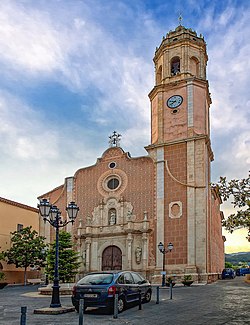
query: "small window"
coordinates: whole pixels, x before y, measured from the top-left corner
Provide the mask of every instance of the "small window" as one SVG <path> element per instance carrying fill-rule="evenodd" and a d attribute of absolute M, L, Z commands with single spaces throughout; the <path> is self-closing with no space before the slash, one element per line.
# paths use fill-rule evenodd
<path fill-rule="evenodd" d="M 111 162 L 109 165 L 109 169 L 110 168 L 112 169 L 116 167 L 116 163 L 115 162 Z"/>
<path fill-rule="evenodd" d="M 20 232 L 23 230 L 23 224 L 17 224 L 17 231 Z"/>

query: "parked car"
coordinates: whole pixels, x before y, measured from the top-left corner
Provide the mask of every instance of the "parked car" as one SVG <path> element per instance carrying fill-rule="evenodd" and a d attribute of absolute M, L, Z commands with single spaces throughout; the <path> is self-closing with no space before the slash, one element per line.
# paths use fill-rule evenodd
<path fill-rule="evenodd" d="M 229 278 L 234 279 L 236 275 L 236 272 L 231 268 L 225 268 L 224 270 L 223 268 L 222 275 L 222 279 L 224 279 Z"/>
<path fill-rule="evenodd" d="M 236 270 L 236 275 L 239 276 L 244 276 L 246 274 L 250 274 L 250 268 L 240 268 Z"/>
<path fill-rule="evenodd" d="M 141 275 L 139 273 L 127 271 L 108 271 L 106 272 L 97 272 L 89 273 L 76 283 L 72 291 L 72 302 L 77 312 L 79 312 L 79 303 L 80 299 L 84 298 L 84 310 L 88 307 L 96 307 L 100 308 L 102 307 L 109 308 L 112 312 L 114 304 L 114 297 L 117 292 L 118 296 L 118 313 L 122 312 L 128 304 L 139 300 L 139 290 L 141 293 L 142 302 L 149 302 L 151 299 L 152 289 L 150 283 Z"/>

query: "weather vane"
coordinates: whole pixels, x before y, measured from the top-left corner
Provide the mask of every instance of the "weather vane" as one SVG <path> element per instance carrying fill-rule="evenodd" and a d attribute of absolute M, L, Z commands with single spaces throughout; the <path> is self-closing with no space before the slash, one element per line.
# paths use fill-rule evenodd
<path fill-rule="evenodd" d="M 109 143 L 110 147 L 118 147 L 120 146 L 120 142 L 121 134 L 119 134 L 115 131 L 112 132 L 114 133 L 110 136 L 109 137 Z"/>
<path fill-rule="evenodd" d="M 182 20 L 183 20 L 181 12 L 179 12 L 179 18 L 178 16 L 179 24 L 181 27 Z"/>

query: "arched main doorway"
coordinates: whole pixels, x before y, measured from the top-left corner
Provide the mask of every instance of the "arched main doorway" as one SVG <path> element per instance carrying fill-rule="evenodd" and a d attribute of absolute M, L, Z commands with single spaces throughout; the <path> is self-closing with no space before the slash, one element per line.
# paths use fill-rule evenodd
<path fill-rule="evenodd" d="M 121 270 L 122 268 L 122 253 L 120 249 L 116 246 L 109 246 L 103 251 L 102 258 L 102 269 L 103 271 L 114 270 Z"/>

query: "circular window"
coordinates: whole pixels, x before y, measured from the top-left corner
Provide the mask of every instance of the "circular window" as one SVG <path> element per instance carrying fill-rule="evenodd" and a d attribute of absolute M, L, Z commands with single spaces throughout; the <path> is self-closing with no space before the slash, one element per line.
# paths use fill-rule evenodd
<path fill-rule="evenodd" d="M 116 189 L 119 185 L 119 180 L 116 178 L 111 178 L 107 183 L 107 187 L 112 190 Z"/>
<path fill-rule="evenodd" d="M 117 166 L 116 165 L 115 169 L 109 169 L 100 176 L 97 183 L 97 188 L 99 192 L 102 196 L 106 197 L 112 194 L 113 195 L 118 196 L 124 191 L 127 186 L 128 182 L 128 178 L 125 172 L 117 168 Z M 107 164 L 107 165 L 111 164 L 111 162 Z"/>
<path fill-rule="evenodd" d="M 111 162 L 109 165 L 109 169 L 110 168 L 112 169 L 116 167 L 116 163 L 115 162 Z"/>

